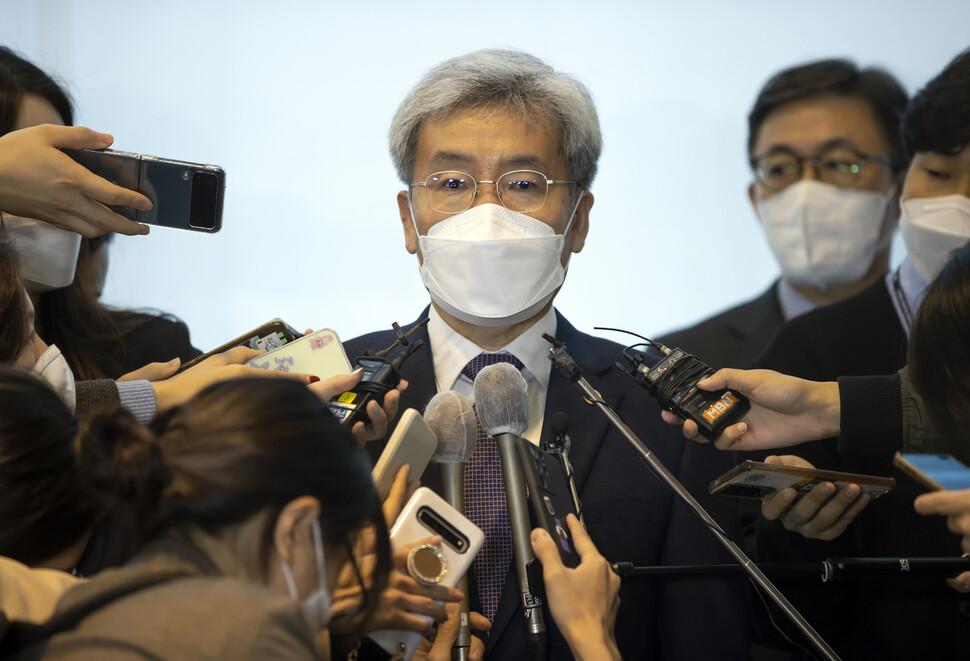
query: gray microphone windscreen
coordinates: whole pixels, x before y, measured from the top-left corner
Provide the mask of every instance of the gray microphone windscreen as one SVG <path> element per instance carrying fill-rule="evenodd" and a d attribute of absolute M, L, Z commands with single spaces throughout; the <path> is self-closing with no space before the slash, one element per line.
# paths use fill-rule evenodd
<path fill-rule="evenodd" d="M 438 446 L 431 460 L 437 463 L 465 463 L 474 452 L 478 436 L 478 424 L 473 405 L 473 399 L 450 390 L 437 393 L 427 404 L 423 417 L 425 422 L 438 439 Z"/>
<path fill-rule="evenodd" d="M 510 433 L 520 436 L 528 428 L 529 414 L 529 400 L 527 384 L 519 369 L 508 363 L 502 362 L 485 367 L 477 375 L 474 382 L 474 395 L 477 414 L 483 430 L 491 436 L 504 433 Z"/>

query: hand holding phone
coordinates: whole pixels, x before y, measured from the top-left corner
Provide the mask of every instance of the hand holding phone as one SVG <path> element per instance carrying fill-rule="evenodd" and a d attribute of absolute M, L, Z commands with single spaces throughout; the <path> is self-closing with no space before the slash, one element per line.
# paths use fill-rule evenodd
<path fill-rule="evenodd" d="M 959 490 L 970 489 L 970 468 L 965 465 L 954 457 L 946 454 L 931 454 L 903 453 L 897 452 L 894 457 L 894 464 L 910 477 L 928 489 L 933 490 Z"/>

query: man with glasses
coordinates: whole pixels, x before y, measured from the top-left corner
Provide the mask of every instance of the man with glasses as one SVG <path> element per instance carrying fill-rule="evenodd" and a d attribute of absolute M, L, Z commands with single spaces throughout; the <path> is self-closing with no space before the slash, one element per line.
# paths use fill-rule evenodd
<path fill-rule="evenodd" d="M 586 405 L 572 382 L 551 367 L 543 332 L 563 340 L 585 376 L 672 471 L 677 474 L 729 532 L 739 532 L 733 504 L 708 497 L 702 486 L 730 465 L 727 457 L 685 442 L 661 423 L 656 402 L 612 365 L 621 357 L 621 346 L 580 332 L 552 307 L 572 255 L 582 250 L 590 227 L 591 187 L 602 146 L 596 110 L 585 86 L 525 53 L 487 49 L 449 60 L 430 70 L 405 98 L 391 123 L 391 153 L 404 188 L 397 196 L 406 249 L 415 256 L 432 304 L 417 318 L 431 321 L 414 335 L 430 345 L 406 362 L 401 375 L 409 381 L 400 406 L 421 409 L 435 392 L 453 390 L 471 396 L 474 377 L 483 365 L 506 361 L 519 368 L 528 385 L 529 421 L 523 436 L 534 444 L 556 438 L 548 420 L 558 411 L 569 412 L 570 457 L 588 531 L 602 555 L 613 562 L 627 559 L 637 565 L 698 564 L 730 561 L 710 532 L 653 477 L 628 445 L 598 411 Z M 625 659 L 746 659 L 748 614 L 743 580 L 692 578 L 688 580 L 631 580 L 623 585 L 620 612 L 604 614 L 607 637 L 614 627 L 617 646 Z M 529 659 L 501 475 L 495 441 L 482 434 L 465 471 L 465 513 L 486 532 L 486 544 L 469 573 L 471 607 L 492 621 L 485 654 L 496 659 Z M 392 342 L 391 333 L 374 333 L 346 343 L 349 356 Z M 547 613 L 551 659 L 573 658 Z M 438 491 L 442 480 L 433 465 L 421 480 Z M 598 643 L 604 632 L 589 632 L 588 643 Z"/>
<path fill-rule="evenodd" d="M 693 352 L 715 367 L 749 367 L 783 323 L 809 311 L 855 295 L 882 277 L 888 268 L 890 240 L 898 219 L 898 205 L 894 196 L 905 161 L 899 125 L 907 100 L 906 92 L 890 74 L 876 69 L 862 69 L 845 60 L 824 60 L 787 69 L 773 76 L 761 91 L 749 116 L 748 157 L 755 177 L 747 192 L 771 249 L 781 268 L 781 278 L 760 296 L 687 329 L 662 337 L 661 342 Z"/>

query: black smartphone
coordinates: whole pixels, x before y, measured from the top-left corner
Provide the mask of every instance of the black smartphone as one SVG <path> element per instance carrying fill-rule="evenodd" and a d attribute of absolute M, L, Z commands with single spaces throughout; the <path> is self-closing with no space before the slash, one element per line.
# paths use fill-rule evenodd
<path fill-rule="evenodd" d="M 302 334 L 282 320 L 278 318 L 270 321 L 257 328 L 197 357 L 181 366 L 177 373 L 181 372 L 215 354 L 222 353 L 238 346 L 245 346 L 249 348 L 269 351 L 277 349 L 288 343 L 300 338 Z"/>
<path fill-rule="evenodd" d="M 154 206 L 151 211 L 141 211 L 126 207 L 110 207 L 117 213 L 138 223 L 212 233 L 221 230 L 225 177 L 225 171 L 218 166 L 198 164 L 112 150 L 80 150 L 64 149 L 65 153 L 94 173 L 120 186 L 139 192 L 150 198 Z"/>
<path fill-rule="evenodd" d="M 580 558 L 575 548 L 566 520 L 567 514 L 577 515 L 563 467 L 561 463 L 549 454 L 529 441 L 521 437 L 516 440 L 516 448 L 525 481 L 533 527 L 543 527 L 557 543 L 561 560 L 566 567 L 575 568 L 580 564 Z"/>

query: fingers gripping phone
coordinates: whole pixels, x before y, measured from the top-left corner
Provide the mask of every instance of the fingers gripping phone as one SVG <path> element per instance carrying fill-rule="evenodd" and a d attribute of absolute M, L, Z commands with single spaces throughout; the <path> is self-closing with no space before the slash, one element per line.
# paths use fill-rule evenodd
<path fill-rule="evenodd" d="M 798 498 L 806 494 L 819 484 L 830 481 L 839 489 L 848 484 L 857 484 L 863 492 L 874 498 L 884 495 L 895 486 L 895 479 L 866 475 L 763 463 L 747 460 L 711 482 L 708 488 L 711 494 L 746 499 L 755 499 L 764 500 L 772 496 L 778 491 L 790 487 L 796 490 Z"/>
<path fill-rule="evenodd" d="M 142 193 L 153 202 L 153 210 L 141 211 L 126 207 L 109 207 L 122 216 L 139 223 L 203 232 L 214 233 L 221 229 L 225 176 L 224 170 L 218 166 L 164 159 L 152 156 L 109 150 L 98 151 L 65 149 L 65 153 L 92 172 L 117 185 Z"/>
<path fill-rule="evenodd" d="M 578 517 L 562 464 L 528 440 L 520 437 L 516 442 L 516 448 L 525 481 L 533 526 L 545 529 L 552 539 L 556 540 L 561 560 L 566 567 L 576 568 L 581 561 L 568 528 L 566 517 L 570 513 Z"/>
<path fill-rule="evenodd" d="M 298 372 L 314 375 L 322 379 L 350 373 L 351 369 L 349 361 L 337 334 L 332 329 L 324 329 L 292 341 L 248 361 L 246 366 L 286 372 Z"/>
<path fill-rule="evenodd" d="M 412 496 L 398 517 L 390 532 L 391 546 L 395 549 L 408 546 L 434 535 L 440 536 L 443 540 L 439 548 L 426 544 L 413 547 L 409 554 L 406 571 L 420 584 L 455 587 L 468 570 L 484 541 L 484 533 L 442 498 L 426 487 L 419 487 Z M 369 634 L 370 638 L 397 659 L 408 660 L 423 638 L 419 632 L 389 631 L 379 631 Z"/>

